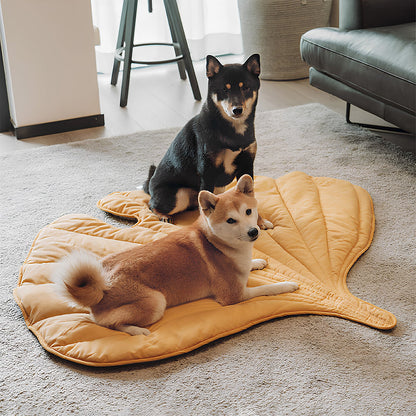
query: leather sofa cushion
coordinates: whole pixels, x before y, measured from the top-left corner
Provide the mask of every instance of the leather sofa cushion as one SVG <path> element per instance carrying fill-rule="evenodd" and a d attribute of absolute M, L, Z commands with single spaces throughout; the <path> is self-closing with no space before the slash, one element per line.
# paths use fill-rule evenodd
<path fill-rule="evenodd" d="M 412 114 L 416 114 L 416 22 L 399 25 L 348 31 L 340 30 L 336 28 L 320 28 L 309 31 L 302 36 L 301 43 L 301 50 L 302 58 L 310 65 L 316 69 L 364 93 L 390 105 L 398 107 Z"/>

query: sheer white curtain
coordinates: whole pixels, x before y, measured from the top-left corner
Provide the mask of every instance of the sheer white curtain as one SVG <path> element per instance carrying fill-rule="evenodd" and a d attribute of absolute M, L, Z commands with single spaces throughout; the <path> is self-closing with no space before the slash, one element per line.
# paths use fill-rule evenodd
<path fill-rule="evenodd" d="M 207 55 L 242 54 L 242 45 L 237 0 L 177 0 L 178 6 L 193 61 L 202 59 Z M 112 58 L 117 38 L 123 0 L 92 0 L 93 22 L 99 28 L 101 40 L 100 45 L 96 47 L 98 72 L 110 73 L 112 64 Z M 163 2 L 162 0 L 153 0 L 153 13 L 147 11 L 148 0 L 139 0 L 135 36 L 135 43 L 160 42 L 171 42 L 170 34 Z M 162 59 L 173 55 L 173 48 L 148 47 L 135 49 L 134 54 L 141 59 Z"/>

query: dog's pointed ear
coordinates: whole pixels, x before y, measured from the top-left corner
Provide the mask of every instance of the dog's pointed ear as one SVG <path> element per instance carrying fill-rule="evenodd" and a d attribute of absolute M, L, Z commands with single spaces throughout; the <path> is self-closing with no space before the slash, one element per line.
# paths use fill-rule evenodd
<path fill-rule="evenodd" d="M 242 176 L 241 176 L 237 183 L 236 189 L 240 192 L 245 194 L 249 196 L 254 196 L 254 185 L 253 180 L 250 175 L 246 174 Z"/>
<path fill-rule="evenodd" d="M 221 68 L 223 67 L 221 63 L 213 56 L 211 55 L 207 55 L 206 60 L 206 74 L 208 78 L 211 78 L 220 72 Z"/>
<path fill-rule="evenodd" d="M 219 198 L 214 194 L 208 191 L 204 190 L 202 190 L 201 192 L 200 190 L 198 197 L 198 201 L 201 212 L 205 214 L 206 216 L 210 215 L 211 212 L 214 211 Z"/>
<path fill-rule="evenodd" d="M 246 61 L 243 66 L 245 66 L 249 72 L 250 72 L 256 76 L 260 76 L 260 55 L 258 54 L 252 54 Z"/>

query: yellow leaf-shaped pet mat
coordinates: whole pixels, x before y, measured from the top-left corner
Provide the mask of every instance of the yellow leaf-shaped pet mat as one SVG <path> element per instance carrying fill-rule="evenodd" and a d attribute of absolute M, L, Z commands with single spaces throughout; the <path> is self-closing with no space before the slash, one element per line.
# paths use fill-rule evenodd
<path fill-rule="evenodd" d="M 55 221 L 40 231 L 21 269 L 18 286 L 14 292 L 15 298 L 22 310 L 27 326 L 37 337 L 46 350 L 68 360 L 92 366 L 110 366 L 158 360 L 188 352 L 219 338 L 232 334 L 264 321 L 283 316 L 301 314 L 316 314 L 337 316 L 365 324 L 378 329 L 390 329 L 396 325 L 396 318 L 390 313 L 352 296 L 346 285 L 347 273 L 357 259 L 370 245 L 374 230 L 374 215 L 371 197 L 365 190 L 348 182 L 336 179 L 311 177 L 301 172 L 294 172 L 277 179 L 256 176 L 255 188 L 260 214 L 274 224 L 274 229 L 263 231 L 255 244 L 253 257 L 267 259 L 268 265 L 264 270 L 252 271 L 249 280 L 249 286 L 281 281 L 296 281 L 300 289 L 292 293 L 257 298 L 234 305 L 223 307 L 211 299 L 204 299 L 168 309 L 161 320 L 149 327 L 151 335 L 133 336 L 97 325 L 90 321 L 87 309 L 68 306 L 55 295 L 50 278 L 53 264 L 76 247 L 82 247 L 102 256 L 157 239 L 179 226 L 189 223 L 196 217 L 196 212 L 183 213 L 175 217 L 174 224 L 161 223 L 147 206 L 148 196 L 141 191 L 115 192 L 98 202 L 100 208 L 112 214 L 138 220 L 134 227 L 119 229 L 84 215 L 67 215 Z"/>

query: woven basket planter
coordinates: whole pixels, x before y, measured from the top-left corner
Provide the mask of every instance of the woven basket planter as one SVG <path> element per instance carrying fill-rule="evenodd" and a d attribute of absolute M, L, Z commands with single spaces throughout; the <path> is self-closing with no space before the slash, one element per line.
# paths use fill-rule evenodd
<path fill-rule="evenodd" d="M 308 76 L 308 66 L 301 60 L 299 48 L 301 35 L 312 28 L 329 26 L 329 22 L 332 0 L 238 0 L 244 52 L 246 56 L 256 53 L 261 54 L 261 79 L 287 80 L 304 78 Z"/>

